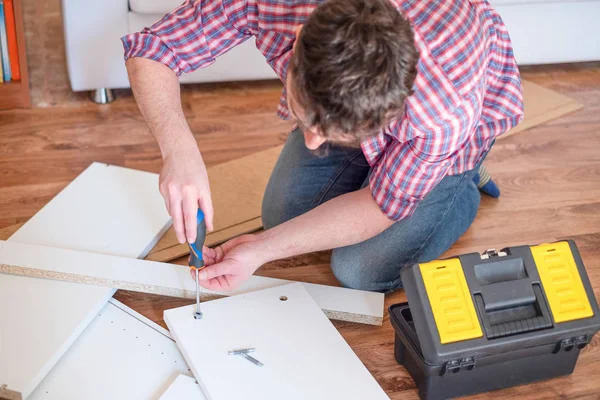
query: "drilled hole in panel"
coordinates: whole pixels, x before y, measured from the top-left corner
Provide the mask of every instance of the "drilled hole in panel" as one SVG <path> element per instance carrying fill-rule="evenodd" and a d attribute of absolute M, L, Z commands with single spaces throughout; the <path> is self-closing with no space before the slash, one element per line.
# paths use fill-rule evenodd
<path fill-rule="evenodd" d="M 286 296 L 280 296 L 279 299 L 281 301 L 287 301 L 288 299 L 288 297 Z"/>

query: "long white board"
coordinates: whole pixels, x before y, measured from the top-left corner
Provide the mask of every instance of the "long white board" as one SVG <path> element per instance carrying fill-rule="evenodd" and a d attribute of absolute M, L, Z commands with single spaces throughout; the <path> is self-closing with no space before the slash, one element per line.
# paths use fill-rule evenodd
<path fill-rule="evenodd" d="M 193 317 L 194 305 L 165 311 L 164 318 L 179 347 L 205 395 L 209 400 L 230 399 L 261 400 L 302 400 L 359 399 L 380 400 L 389 398 L 302 285 L 292 284 L 208 302 L 203 307 L 204 318 L 197 320 Z M 228 354 L 233 349 L 256 348 L 251 355 L 265 365 L 259 367 L 242 357 Z"/>
<path fill-rule="evenodd" d="M 195 284 L 190 276 L 188 268 L 184 266 L 91 253 L 48 247 L 0 241 L 0 272 L 43 278 L 62 280 L 177 297 L 195 298 Z M 330 318 L 375 324 L 381 324 L 383 315 L 384 301 L 384 294 L 313 284 L 303 284 L 313 298 Z M 252 276 L 242 287 L 233 292 L 218 292 L 201 289 L 204 299 L 251 292 L 268 288 L 289 284 L 291 281 L 256 276 Z"/>
<path fill-rule="evenodd" d="M 26 243 L 108 254 L 125 257 L 143 257 L 171 224 L 158 189 L 158 175 L 104 164 L 94 163 L 81 174 L 24 225 L 9 239 L 10 243 Z M 115 289 L 4 274 L 0 274 L 0 319 L 2 326 L 0 330 L 0 385 L 6 384 L 9 389 L 20 392 L 26 399 L 113 294 Z"/>

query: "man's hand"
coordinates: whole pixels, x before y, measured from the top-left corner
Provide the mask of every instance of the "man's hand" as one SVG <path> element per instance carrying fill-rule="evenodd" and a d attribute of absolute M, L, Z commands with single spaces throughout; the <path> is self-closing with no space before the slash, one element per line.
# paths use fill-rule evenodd
<path fill-rule="evenodd" d="M 310 211 L 273 228 L 255 235 L 243 235 L 230 241 L 215 249 L 203 248 L 203 256 L 207 266 L 199 272 L 199 284 L 208 289 L 219 291 L 230 291 L 239 287 L 262 265 L 268 262 L 301 254 L 351 245 L 367 240 L 382 232 L 393 224 L 380 210 L 367 188 L 342 195 L 330 200 Z M 195 277 L 194 271 L 191 277 Z"/>
<path fill-rule="evenodd" d="M 177 239 L 181 243 L 187 242 L 192 243 L 196 240 L 197 210 L 201 208 L 205 216 L 207 231 L 213 231 L 213 207 L 206 168 L 196 145 L 189 148 L 178 149 L 176 153 L 165 155 L 162 169 L 160 174 L 159 185 L 160 192 L 164 199 L 168 211 L 173 220 L 173 224 Z"/>
<path fill-rule="evenodd" d="M 258 241 L 258 236 L 254 235 L 242 235 L 227 242 L 213 249 L 203 248 L 203 257 L 207 266 L 199 272 L 199 284 L 204 288 L 217 291 L 231 291 L 239 287 L 243 283 L 265 262 L 260 256 L 260 252 L 257 247 Z M 195 277 L 195 272 L 191 271 L 193 279 Z"/>

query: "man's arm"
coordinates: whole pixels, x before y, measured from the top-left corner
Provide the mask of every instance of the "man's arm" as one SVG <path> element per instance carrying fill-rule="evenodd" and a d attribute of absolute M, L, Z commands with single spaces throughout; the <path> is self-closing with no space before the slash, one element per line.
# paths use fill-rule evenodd
<path fill-rule="evenodd" d="M 134 57 L 127 60 L 126 65 L 132 89 L 139 108 L 158 144 L 163 158 L 163 166 L 160 177 L 160 190 L 173 221 L 174 228 L 179 242 L 195 240 L 196 230 L 196 217 L 198 206 L 205 212 L 208 231 L 213 230 L 213 208 L 206 169 L 196 142 L 187 123 L 181 106 L 179 82 L 174 72 L 164 64 L 146 58 Z"/>
<path fill-rule="evenodd" d="M 214 249 L 205 248 L 203 251 L 205 260 L 208 266 L 200 272 L 199 282 L 203 287 L 213 290 L 233 290 L 249 278 L 260 266 L 270 261 L 306 253 L 351 245 L 364 241 L 380 233 L 392 225 L 394 221 L 387 218 L 373 199 L 369 187 L 337 197 L 304 214 L 260 234 L 240 236 Z"/>
<path fill-rule="evenodd" d="M 368 187 L 339 196 L 300 216 L 260 234 L 258 240 L 260 248 L 264 252 L 265 262 L 306 253 L 347 246 L 362 242 L 375 236 L 391 226 L 394 222 L 384 215 L 374 200 Z"/>
<path fill-rule="evenodd" d="M 122 38 L 127 68 L 132 88 L 140 109 L 160 147 L 163 159 L 163 166 L 160 176 L 160 190 L 172 219 L 177 238 L 181 242 L 194 242 L 196 235 L 196 214 L 199 207 L 204 211 L 208 231 L 213 230 L 213 210 L 206 169 L 196 143 L 185 119 L 181 106 L 178 76 L 212 64 L 218 56 L 249 38 L 250 34 L 241 30 L 245 25 L 245 7 L 238 7 L 228 15 L 221 0 L 188 0 L 150 27 Z M 233 26 L 230 22 L 232 17 L 240 26 Z"/>

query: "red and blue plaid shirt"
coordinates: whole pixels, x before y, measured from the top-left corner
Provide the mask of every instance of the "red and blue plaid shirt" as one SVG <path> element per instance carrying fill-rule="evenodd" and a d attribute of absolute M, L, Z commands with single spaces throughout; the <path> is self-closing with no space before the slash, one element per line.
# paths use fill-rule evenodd
<path fill-rule="evenodd" d="M 496 137 L 519 123 L 523 115 L 522 87 L 508 32 L 500 17 L 486 0 L 390 0 L 411 23 L 415 34 L 415 42 L 420 55 L 414 93 L 405 103 L 405 111 L 376 136 L 363 142 L 362 149 L 372 168 L 370 187 L 375 201 L 390 219 L 401 220 L 410 217 L 421 200 L 447 175 L 456 175 L 474 168 L 491 146 Z M 304 23 L 312 12 L 323 0 L 193 0 L 186 2 L 152 26 L 123 38 L 125 57 L 145 57 L 164 63 L 178 75 L 212 64 L 218 56 L 254 36 L 257 47 L 284 83 L 297 26 Z M 283 90 L 277 114 L 286 119 L 290 117 Z"/>

